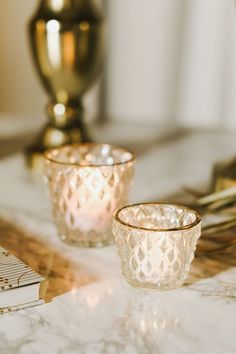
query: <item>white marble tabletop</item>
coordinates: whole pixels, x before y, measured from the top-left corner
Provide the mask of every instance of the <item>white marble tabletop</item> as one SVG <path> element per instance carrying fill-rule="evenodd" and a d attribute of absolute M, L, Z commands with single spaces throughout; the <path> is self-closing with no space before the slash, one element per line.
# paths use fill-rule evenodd
<path fill-rule="evenodd" d="M 86 284 L 73 288 L 68 292 L 56 297 L 50 302 L 40 306 L 0 316 L 0 354 L 158 354 L 200 354 L 236 354 L 235 324 L 236 320 L 236 268 L 231 268 L 212 277 L 203 279 L 173 291 L 160 293 L 146 292 L 134 289 L 127 284 L 120 273 L 120 265 L 115 246 L 98 249 L 77 249 L 62 243 L 57 237 L 56 230 L 51 219 L 49 201 L 42 182 L 30 175 L 24 166 L 23 156 L 19 154 L 0 161 L 0 215 L 31 232 L 77 264 L 79 268 L 79 276 L 87 275 L 90 280 Z M 178 190 L 184 185 L 193 186 L 209 180 L 212 165 L 214 161 L 232 155 L 235 151 L 235 136 L 232 134 L 197 132 L 179 135 L 172 139 L 162 140 L 157 144 L 137 145 L 138 157 L 134 187 L 131 194 L 131 202 L 165 199 L 164 197 Z"/>

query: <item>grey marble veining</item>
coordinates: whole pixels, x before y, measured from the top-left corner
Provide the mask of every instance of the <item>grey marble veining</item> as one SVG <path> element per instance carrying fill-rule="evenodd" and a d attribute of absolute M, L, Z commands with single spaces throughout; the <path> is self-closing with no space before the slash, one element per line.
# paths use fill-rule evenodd
<path fill-rule="evenodd" d="M 203 279 L 174 291 L 159 293 L 145 292 L 131 288 L 125 281 L 120 273 L 120 263 L 114 246 L 98 249 L 77 249 L 63 244 L 58 238 L 51 219 L 49 202 L 42 181 L 32 178 L 25 169 L 22 156 L 17 155 L 0 162 L 0 212 L 1 216 L 35 234 L 41 240 L 48 243 L 79 266 L 82 273 L 85 269 L 92 277 L 92 281 L 73 288 L 44 305 L 6 315 L 0 316 L 0 354 L 160 354 L 236 354 L 235 320 L 236 316 L 236 269 L 232 268 L 207 279 Z M 234 153 L 235 140 L 234 136 L 207 133 L 203 134 L 197 133 L 180 138 L 168 144 L 155 145 L 145 154 L 140 154 L 137 164 L 135 182 L 131 197 L 132 201 L 163 199 L 165 195 L 172 193 L 185 184 L 192 185 L 206 181 L 209 176 L 211 164 L 218 158 L 223 158 Z"/>

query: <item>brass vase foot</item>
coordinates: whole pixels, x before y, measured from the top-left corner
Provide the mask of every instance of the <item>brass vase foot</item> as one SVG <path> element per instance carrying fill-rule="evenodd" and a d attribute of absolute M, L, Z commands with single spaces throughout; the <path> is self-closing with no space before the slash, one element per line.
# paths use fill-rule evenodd
<path fill-rule="evenodd" d="M 82 114 L 83 114 L 82 106 L 79 101 L 76 101 L 66 105 L 60 103 L 50 102 L 47 107 L 47 115 L 50 121 L 42 130 L 38 135 L 35 142 L 26 149 L 26 161 L 28 166 L 34 170 L 41 172 L 43 164 L 43 154 L 45 150 L 68 144 L 83 142 L 91 142 L 89 135 L 83 122 Z"/>
<path fill-rule="evenodd" d="M 37 137 L 35 142 L 30 145 L 26 148 L 25 155 L 27 165 L 35 171 L 37 172 L 41 172 L 43 167 L 43 155 L 45 150 L 51 148 L 68 144 L 83 142 L 89 142 L 92 140 L 88 136 L 87 132 L 84 127 L 80 127 L 77 125 L 65 128 L 58 128 L 50 124 L 47 124 L 40 133 Z"/>

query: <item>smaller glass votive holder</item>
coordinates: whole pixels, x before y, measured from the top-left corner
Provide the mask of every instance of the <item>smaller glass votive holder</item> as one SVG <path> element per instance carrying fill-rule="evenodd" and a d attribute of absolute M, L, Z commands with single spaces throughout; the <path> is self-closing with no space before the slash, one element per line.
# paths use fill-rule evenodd
<path fill-rule="evenodd" d="M 115 212 L 113 220 L 113 232 L 121 260 L 121 264 L 122 272 L 129 284 L 135 287 L 163 291 L 173 289 L 182 285 L 189 272 L 190 265 L 194 257 L 197 241 L 201 234 L 201 221 L 199 216 L 195 211 L 183 206 L 175 204 L 153 203 L 145 203 L 126 206 Z"/>
<path fill-rule="evenodd" d="M 87 143 L 70 145 L 50 150 L 45 153 L 45 166 L 44 173 L 47 181 L 52 203 L 53 215 L 60 238 L 69 243 L 84 247 L 96 247 L 109 244 L 113 242 L 112 228 L 112 217 L 115 210 L 127 203 L 129 190 L 133 175 L 134 169 L 134 154 L 129 150 L 116 146 L 105 144 L 94 144 Z"/>

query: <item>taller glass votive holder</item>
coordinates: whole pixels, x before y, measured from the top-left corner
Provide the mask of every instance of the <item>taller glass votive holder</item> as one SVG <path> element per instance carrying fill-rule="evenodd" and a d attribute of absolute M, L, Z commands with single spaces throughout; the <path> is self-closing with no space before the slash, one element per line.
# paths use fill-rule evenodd
<path fill-rule="evenodd" d="M 53 214 L 59 235 L 62 240 L 83 247 L 96 247 L 106 245 L 113 242 L 112 229 L 112 216 L 115 210 L 127 203 L 129 191 L 132 180 L 134 169 L 134 154 L 128 150 L 114 145 L 85 143 L 70 145 L 50 150 L 45 153 L 45 167 L 44 171 L 48 185 L 52 203 Z"/>
<path fill-rule="evenodd" d="M 113 231 L 121 260 L 121 264 L 122 272 L 128 282 L 135 287 L 154 290 L 168 290 L 176 288 L 182 285 L 189 271 L 191 263 L 193 259 L 197 241 L 201 233 L 201 221 L 199 215 L 194 211 L 187 207 L 175 204 L 151 203 L 145 203 L 126 206 L 115 212 L 113 224 Z"/>

